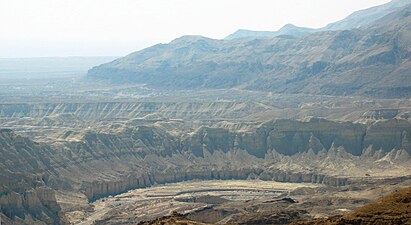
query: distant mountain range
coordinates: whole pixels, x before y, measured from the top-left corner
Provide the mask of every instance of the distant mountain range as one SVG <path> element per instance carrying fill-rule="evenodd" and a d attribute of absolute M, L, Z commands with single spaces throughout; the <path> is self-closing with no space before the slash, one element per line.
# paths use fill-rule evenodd
<path fill-rule="evenodd" d="M 341 21 L 327 26 L 329 30 L 315 32 L 309 29 L 287 25 L 278 32 L 278 37 L 261 37 L 257 34 L 250 37 L 216 40 L 198 36 L 184 36 L 166 44 L 159 44 L 105 64 L 92 68 L 88 73 L 88 78 L 117 82 L 137 82 L 160 88 L 177 89 L 214 88 L 237 88 L 267 91 L 278 93 L 301 93 L 335 95 L 365 95 L 377 97 L 407 97 L 411 95 L 411 5 L 402 6 L 406 1 L 397 0 L 385 5 L 357 12 Z M 311 34 L 303 35 L 302 29 Z M 351 30 L 344 29 L 351 26 Z"/>
<path fill-rule="evenodd" d="M 390 2 L 382 5 L 359 11 L 355 12 L 344 19 L 333 23 L 331 23 L 324 27 L 319 29 L 315 29 L 296 26 L 292 24 L 288 24 L 284 26 L 278 31 L 256 31 L 241 29 L 231 34 L 224 39 L 231 39 L 249 37 L 274 37 L 282 35 L 290 35 L 298 37 L 301 37 L 308 34 L 320 31 L 335 30 L 344 30 L 356 28 L 369 24 L 391 13 L 408 4 L 411 4 L 411 0 L 394 0 Z"/>

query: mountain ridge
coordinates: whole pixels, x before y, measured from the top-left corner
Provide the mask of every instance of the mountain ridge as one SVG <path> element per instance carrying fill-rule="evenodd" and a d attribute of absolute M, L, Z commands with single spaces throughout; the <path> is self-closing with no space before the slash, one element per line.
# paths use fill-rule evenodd
<path fill-rule="evenodd" d="M 215 88 L 236 88 L 269 91 L 280 93 L 299 93 L 333 95 L 363 95 L 386 98 L 395 97 L 406 97 L 411 95 L 411 81 L 408 74 L 411 69 L 411 55 L 410 42 L 411 4 L 396 12 L 392 13 L 373 23 L 364 27 L 350 30 L 317 32 L 300 38 L 295 38 L 288 36 L 281 36 L 274 38 L 245 38 L 229 40 L 217 40 L 199 36 L 184 36 L 173 41 L 168 44 L 159 44 L 108 63 L 92 68 L 88 73 L 89 78 L 119 82 L 136 82 L 159 88 L 176 89 Z"/>
<path fill-rule="evenodd" d="M 287 24 L 283 26 L 283 27 L 276 31 L 256 31 L 244 29 L 240 29 L 233 33 L 227 36 L 225 39 L 229 40 L 237 38 L 256 37 L 274 37 L 282 35 L 289 35 L 297 37 L 301 37 L 308 34 L 316 32 L 334 30 L 344 30 L 358 28 L 365 26 L 387 15 L 408 4 L 411 4 L 411 0 L 393 0 L 389 2 L 382 5 L 375 6 L 370 8 L 357 11 L 349 15 L 342 20 L 327 24 L 326 26 L 318 29 L 314 28 L 303 27 L 299 27 L 292 24 Z M 294 28 L 292 30 L 286 29 L 292 27 Z"/>
<path fill-rule="evenodd" d="M 224 38 L 226 40 L 230 40 L 238 38 L 257 37 L 274 37 L 284 35 L 288 35 L 296 37 L 302 37 L 306 35 L 317 31 L 317 29 L 312 28 L 300 27 L 293 24 L 286 24 L 278 30 L 276 31 L 251 31 L 253 30 L 240 29 Z"/>

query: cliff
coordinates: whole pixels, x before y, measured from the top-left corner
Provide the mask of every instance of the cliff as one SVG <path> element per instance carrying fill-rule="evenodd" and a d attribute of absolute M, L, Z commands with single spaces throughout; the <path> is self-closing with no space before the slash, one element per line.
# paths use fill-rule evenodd
<path fill-rule="evenodd" d="M 56 201 L 54 190 L 46 186 L 47 182 L 48 176 L 56 172 L 52 164 L 53 150 L 46 145 L 36 143 L 27 138 L 17 135 L 10 130 L 4 129 L 0 131 L 0 158 L 2 162 L 0 164 L 0 207 L 3 214 L 18 224 L 36 223 L 43 224 L 64 224 L 65 220 Z"/>
<path fill-rule="evenodd" d="M 362 177 L 371 169 L 374 176 L 383 176 L 389 173 L 398 176 L 408 175 L 410 163 L 410 145 L 411 123 L 406 120 L 398 120 L 378 121 L 368 125 L 348 122 L 336 122 L 313 118 L 305 121 L 283 120 L 274 120 L 251 127 L 247 130 L 232 130 L 221 128 L 202 127 L 191 133 L 171 133 L 159 126 L 152 124 L 129 126 L 98 132 L 89 129 L 79 133 L 68 133 L 66 141 L 43 143 L 38 143 L 4 129 L 0 132 L 0 158 L 7 159 L 0 161 L 1 174 L 0 197 L 0 205 L 4 214 L 11 218 L 24 218 L 29 215 L 34 220 L 45 221 L 49 224 L 58 223 L 59 208 L 56 203 L 52 189 L 81 192 L 91 200 L 104 196 L 120 193 L 130 189 L 145 187 L 158 184 L 197 179 L 257 179 L 287 182 L 306 182 L 337 186 L 345 185 L 355 181 L 348 178 L 354 175 Z"/>

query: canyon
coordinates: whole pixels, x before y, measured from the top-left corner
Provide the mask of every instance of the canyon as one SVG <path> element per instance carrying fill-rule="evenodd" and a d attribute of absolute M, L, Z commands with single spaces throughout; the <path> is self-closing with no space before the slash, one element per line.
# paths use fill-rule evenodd
<path fill-rule="evenodd" d="M 23 110 L 19 104 L 14 110 L 20 113 L 12 113 L 3 109 L 3 115 L 9 115 L 6 120 L 14 122 L 23 119 L 25 125 L 14 125 L 18 131 L 29 125 L 24 116 L 15 118 L 23 112 L 31 117 L 33 130 L 43 127 L 41 131 L 19 134 L 10 129 L 1 129 L 0 134 L 1 158 L 6 160 L 0 163 L 2 172 L 0 201 L 3 213 L 10 218 L 25 218 L 23 224 L 31 220 L 57 224 L 61 223 L 61 216 L 64 210 L 88 206 L 87 202 L 139 188 L 144 188 L 162 184 L 194 180 L 242 180 L 257 179 L 267 181 L 301 183 L 312 183 L 335 187 L 351 185 L 369 179 L 391 179 L 408 180 L 410 175 L 411 127 L 409 120 L 399 118 L 376 120 L 367 119 L 365 123 L 345 121 L 341 122 L 318 118 L 308 118 L 304 120 L 279 119 L 263 122 L 244 123 L 240 121 L 220 122 L 213 126 L 199 125 L 192 127 L 192 122 L 183 120 L 162 118 L 130 120 L 123 118 L 124 107 L 107 108 L 108 106 L 129 105 L 124 103 L 104 104 L 108 116 L 90 116 L 90 110 L 78 110 L 70 104 L 63 107 L 59 104 L 53 106 L 55 110 L 47 110 L 30 107 L 35 113 Z M 81 206 L 73 206 L 58 200 L 69 193 L 82 200 Z M 58 109 L 70 109 L 72 114 L 59 114 Z M 46 126 L 42 121 L 47 117 L 55 118 Z M 45 116 L 48 112 L 54 112 L 53 116 Z M 228 104 L 235 109 L 239 104 Z M 136 111 L 131 106 L 129 112 Z M 31 211 L 34 206 L 37 212 Z M 122 113 L 112 113 L 117 110 Z"/>
<path fill-rule="evenodd" d="M 366 205 L 379 200 L 393 192 L 388 201 L 411 186 L 411 121 L 410 38 L 411 6 L 408 1 L 395 0 L 384 5 L 357 12 L 343 20 L 319 29 L 311 29 L 288 25 L 277 32 L 255 32 L 242 30 L 224 39 L 217 40 L 199 36 L 184 36 L 165 44 L 158 44 L 117 59 L 113 57 L 18 59 L 0 59 L 0 223 L 21 225 L 98 224 L 309 224 L 347 221 L 364 216 L 356 209 L 370 209 Z M 404 217 L 396 215 L 401 222 L 409 219 L 409 211 L 404 211 Z"/>
<path fill-rule="evenodd" d="M 221 219 L 235 218 L 231 222 L 245 221 L 248 214 L 254 218 L 254 211 L 248 211 L 244 215 L 236 213 L 243 204 L 248 204 L 250 208 L 263 210 L 266 214 L 277 212 L 280 217 L 299 219 L 317 216 L 331 216 L 341 212 L 337 208 L 353 209 L 377 198 L 380 192 L 374 191 L 369 195 L 370 189 L 404 187 L 410 179 L 411 100 L 405 98 L 397 99 L 383 99 L 359 96 L 337 96 L 269 93 L 260 91 L 247 91 L 239 89 L 162 91 L 134 85 L 98 83 L 82 80 L 71 83 L 71 78 L 63 82 L 59 79 L 49 81 L 50 91 L 33 95 L 30 91 L 42 89 L 42 82 L 20 82 L 18 90 L 9 88 L 16 85 L 15 81 L 6 82 L 0 92 L 3 97 L 0 106 L 0 185 L 0 205 L 3 224 L 62 224 L 93 223 L 136 222 L 168 215 L 162 213 L 147 217 L 123 217 L 120 212 L 134 209 L 128 207 L 135 198 L 126 199 L 123 204 L 121 196 L 131 191 L 148 190 L 176 183 L 203 181 L 219 181 L 220 190 L 234 180 L 241 182 L 256 181 L 285 183 L 301 184 L 307 187 L 283 192 L 278 198 L 292 197 L 301 203 L 293 204 L 289 211 L 276 212 L 277 203 L 261 203 L 261 200 L 242 200 L 220 204 L 208 203 L 196 213 L 187 209 L 194 205 L 184 206 L 187 216 L 201 221 L 208 215 L 227 211 L 231 212 Z M 182 202 L 166 197 L 165 204 L 175 201 L 168 212 L 172 212 Z M 348 188 L 353 190 L 342 200 L 336 200 L 339 192 Z M 242 187 L 231 191 L 237 195 L 247 195 L 248 188 Z M 307 211 L 317 201 L 325 203 Z M 208 199 L 208 193 L 201 193 L 199 199 Z M 136 199 L 136 207 L 148 204 Z M 326 201 L 336 202 L 331 210 Z M 221 193 L 211 192 L 222 198 Z M 313 194 L 315 190 L 322 194 Z"/>

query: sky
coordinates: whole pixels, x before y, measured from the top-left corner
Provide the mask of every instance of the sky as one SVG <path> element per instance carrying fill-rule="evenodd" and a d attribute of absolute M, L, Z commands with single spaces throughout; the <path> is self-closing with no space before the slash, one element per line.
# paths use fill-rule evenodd
<path fill-rule="evenodd" d="M 319 28 L 329 23 L 340 20 L 355 11 L 386 3 L 391 0 L 0 0 L 0 58 L 29 57 L 101 56 L 121 56 L 148 47 L 157 43 L 166 43 L 183 35 L 200 35 L 217 39 L 221 39 L 239 29 L 262 30 L 277 30 L 288 23 L 306 27 Z"/>

